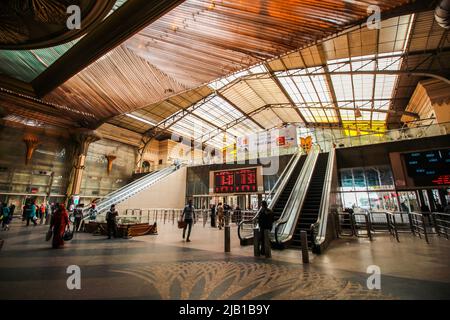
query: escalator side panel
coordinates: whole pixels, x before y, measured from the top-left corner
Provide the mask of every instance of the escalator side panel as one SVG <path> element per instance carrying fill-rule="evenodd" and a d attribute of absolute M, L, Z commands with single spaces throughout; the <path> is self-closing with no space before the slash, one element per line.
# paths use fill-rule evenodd
<path fill-rule="evenodd" d="M 295 231 L 290 246 L 300 248 L 300 231 L 307 231 L 309 247 L 311 244 L 311 234 L 310 227 L 317 221 L 322 197 L 324 180 L 328 161 L 328 153 L 321 153 L 318 158 L 308 189 L 301 211 L 300 215 L 297 222 Z"/>
<path fill-rule="evenodd" d="M 304 164 L 307 156 L 303 155 L 298 162 L 283 190 L 275 204 L 272 209 L 274 214 L 274 219 L 275 221 L 279 219 L 288 200 L 290 196 L 298 177 Z"/>

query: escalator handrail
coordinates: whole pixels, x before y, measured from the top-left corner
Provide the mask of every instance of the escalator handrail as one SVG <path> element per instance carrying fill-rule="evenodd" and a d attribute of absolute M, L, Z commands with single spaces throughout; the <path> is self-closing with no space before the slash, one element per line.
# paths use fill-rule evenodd
<path fill-rule="evenodd" d="M 167 167 L 165 168 L 159 169 L 148 173 L 137 179 L 133 181 L 110 193 L 104 198 L 102 200 L 109 198 L 113 196 L 132 185 L 140 183 L 145 180 L 149 179 L 156 174 L 161 171 L 165 169 L 167 169 Z"/>
<path fill-rule="evenodd" d="M 297 165 L 301 158 L 301 153 L 299 152 L 292 156 L 290 160 L 277 181 L 268 194 L 266 195 L 264 200 L 268 200 L 271 195 L 274 194 L 272 198 L 268 207 L 272 210 L 280 195 L 284 189 Z"/>
<path fill-rule="evenodd" d="M 327 165 L 322 193 L 322 196 L 317 221 L 311 225 L 311 229 L 313 232 L 313 237 L 312 241 L 314 245 L 319 246 L 325 241 L 326 235 L 326 230 L 328 219 L 329 206 L 332 184 L 334 168 L 336 153 L 335 148 L 331 148 L 329 153 Z"/>
<path fill-rule="evenodd" d="M 153 175 L 152 174 L 152 179 L 149 179 L 150 181 L 145 180 L 138 183 L 129 185 L 120 192 L 116 194 L 112 197 L 109 197 L 99 203 L 97 207 L 98 216 L 103 213 L 103 211 L 107 209 L 109 205 L 119 202 L 124 199 L 124 195 L 133 195 L 143 190 L 164 178 L 179 169 L 178 167 L 170 166 L 159 171 Z M 83 218 L 86 219 L 89 217 L 89 213 L 85 214 L 87 215 L 83 215 Z"/>
<path fill-rule="evenodd" d="M 115 194 L 111 197 L 106 198 L 106 199 L 98 204 L 98 207 L 103 207 L 106 205 L 105 204 L 113 202 L 115 199 L 119 198 L 125 194 L 129 194 L 130 192 L 145 186 L 161 177 L 162 175 L 163 177 L 167 170 L 168 172 L 168 168 L 167 168 L 160 171 L 151 177 L 153 178 L 148 180 L 151 180 L 149 181 L 145 180 L 138 183 L 129 185 L 118 193 Z"/>
<path fill-rule="evenodd" d="M 296 152 L 298 153 L 293 154 L 288 163 L 282 172 L 279 178 L 268 194 L 265 195 L 264 200 L 267 200 L 275 191 L 275 193 L 269 205 L 269 208 L 272 209 L 282 190 L 286 184 L 290 177 L 290 176 L 300 160 L 301 156 L 301 152 Z M 255 226 L 258 218 L 262 208 L 259 208 L 256 213 L 251 219 L 243 220 L 239 223 L 238 228 L 238 236 L 240 240 L 243 240 L 240 231 L 243 225 L 252 223 Z"/>
<path fill-rule="evenodd" d="M 149 179 L 157 173 L 164 169 L 162 169 L 160 170 L 154 171 L 147 174 L 135 180 L 130 183 L 125 185 L 118 189 L 110 193 L 100 200 L 99 204 L 116 195 L 120 192 L 127 188 L 128 188 L 132 185 L 136 185 L 141 183 L 143 181 Z M 83 212 L 86 211 L 90 210 L 90 206 L 87 207 L 83 208 Z"/>
<path fill-rule="evenodd" d="M 274 236 L 276 243 L 280 245 L 291 240 L 295 231 L 296 223 L 293 223 L 286 238 L 282 239 L 278 238 L 278 232 L 282 226 L 286 225 L 290 221 L 297 221 L 305 199 L 314 171 L 320 151 L 319 147 L 313 147 L 307 157 L 297 180 L 280 218 L 274 223 Z"/>

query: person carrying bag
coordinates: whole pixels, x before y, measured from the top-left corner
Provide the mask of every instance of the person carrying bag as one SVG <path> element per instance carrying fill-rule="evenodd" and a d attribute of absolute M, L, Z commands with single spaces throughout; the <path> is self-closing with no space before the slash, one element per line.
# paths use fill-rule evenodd
<path fill-rule="evenodd" d="M 183 231 L 183 238 L 184 240 L 186 234 L 186 230 L 188 227 L 188 232 L 186 240 L 186 242 L 190 242 L 191 240 L 189 239 L 191 234 L 192 226 L 193 222 L 194 224 L 196 219 L 195 214 L 195 209 L 192 204 L 192 200 L 189 200 L 187 205 L 184 209 L 180 220 L 184 222 Z"/>

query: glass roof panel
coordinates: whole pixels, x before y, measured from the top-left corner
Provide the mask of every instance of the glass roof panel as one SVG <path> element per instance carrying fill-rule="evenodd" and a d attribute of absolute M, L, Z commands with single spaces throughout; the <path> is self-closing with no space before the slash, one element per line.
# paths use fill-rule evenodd
<path fill-rule="evenodd" d="M 209 87 L 214 90 L 219 90 L 235 80 L 244 76 L 252 74 L 266 73 L 268 72 L 267 68 L 263 65 L 258 65 L 246 70 L 245 70 L 232 74 L 229 76 L 219 79 L 208 84 Z"/>
<path fill-rule="evenodd" d="M 217 126 L 222 127 L 227 124 L 243 117 L 243 114 L 219 96 L 215 96 L 203 103 L 203 101 L 193 106 L 192 109 L 196 109 L 192 112 L 196 115 L 209 121 Z"/>
<path fill-rule="evenodd" d="M 322 73 L 324 69 L 320 68 L 311 68 L 295 70 L 287 72 L 278 72 L 276 74 L 280 82 L 291 98 L 296 103 L 309 103 L 320 102 L 325 103 L 333 101 L 324 75 L 313 75 L 316 73 Z"/>

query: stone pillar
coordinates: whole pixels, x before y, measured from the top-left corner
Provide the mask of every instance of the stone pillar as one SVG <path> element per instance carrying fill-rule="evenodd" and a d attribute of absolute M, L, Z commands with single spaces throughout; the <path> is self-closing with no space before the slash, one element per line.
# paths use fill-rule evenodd
<path fill-rule="evenodd" d="M 87 129 L 79 129 L 73 133 L 73 137 L 77 144 L 76 149 L 73 160 L 74 162 L 70 181 L 67 194 L 69 197 L 80 193 L 82 178 L 85 166 L 85 161 L 89 146 L 93 142 L 97 141 L 101 139 L 101 135 L 95 131 Z"/>
<path fill-rule="evenodd" d="M 25 159 L 25 163 L 27 166 L 30 162 L 32 158 L 33 153 L 39 144 L 39 140 L 38 137 L 33 134 L 26 134 L 23 139 L 23 140 L 25 143 L 27 148 L 26 153 Z"/>
<path fill-rule="evenodd" d="M 113 162 L 117 157 L 114 155 L 105 155 L 105 157 L 107 160 L 107 171 L 108 175 L 111 173 L 112 169 Z"/>

